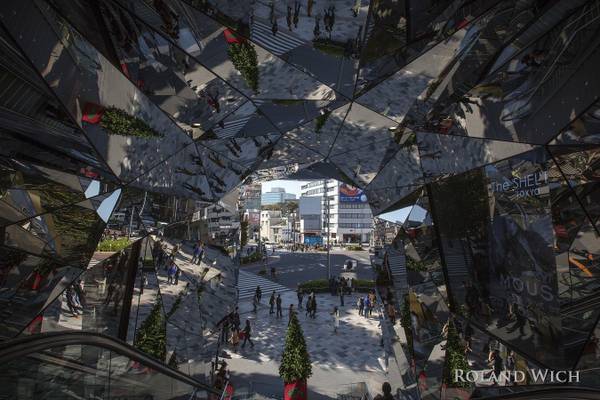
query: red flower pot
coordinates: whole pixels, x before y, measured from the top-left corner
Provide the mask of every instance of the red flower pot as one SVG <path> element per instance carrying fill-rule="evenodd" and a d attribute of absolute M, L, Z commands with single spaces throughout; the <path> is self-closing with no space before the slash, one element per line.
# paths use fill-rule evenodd
<path fill-rule="evenodd" d="M 299 380 L 288 383 L 285 383 L 284 388 L 284 400 L 307 400 L 307 385 L 306 380 Z"/>

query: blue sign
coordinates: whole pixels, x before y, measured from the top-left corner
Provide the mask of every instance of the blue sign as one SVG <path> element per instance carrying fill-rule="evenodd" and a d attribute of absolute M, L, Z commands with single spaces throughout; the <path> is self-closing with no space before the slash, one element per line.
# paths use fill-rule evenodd
<path fill-rule="evenodd" d="M 339 188 L 339 201 L 342 202 L 363 203 L 367 202 L 367 197 L 364 193 L 362 189 L 343 183 Z"/>
<path fill-rule="evenodd" d="M 320 236 L 304 236 L 304 244 L 307 245 L 311 246 L 322 245 L 323 243 L 323 238 Z"/>

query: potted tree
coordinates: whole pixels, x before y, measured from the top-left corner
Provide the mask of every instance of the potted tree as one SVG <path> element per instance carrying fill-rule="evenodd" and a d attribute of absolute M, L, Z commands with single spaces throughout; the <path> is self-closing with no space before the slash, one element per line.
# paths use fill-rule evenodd
<path fill-rule="evenodd" d="M 310 357 L 308 353 L 302 329 L 295 313 L 290 318 L 286 336 L 285 345 L 281 364 L 279 368 L 280 375 L 284 382 L 284 400 L 307 400 L 307 380 L 312 374 L 312 369 Z"/>

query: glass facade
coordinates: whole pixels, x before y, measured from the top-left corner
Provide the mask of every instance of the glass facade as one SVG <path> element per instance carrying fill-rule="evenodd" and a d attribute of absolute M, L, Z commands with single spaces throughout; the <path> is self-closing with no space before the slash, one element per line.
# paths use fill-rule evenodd
<path fill-rule="evenodd" d="M 256 184 L 285 177 L 316 180 L 301 188 L 307 195 L 323 194 L 322 179 L 329 179 L 331 220 L 307 219 L 318 232 L 328 223 L 336 242 L 355 243 L 372 239 L 384 248 L 376 266 L 377 290 L 400 317 L 390 347 L 404 369 L 392 386 L 424 399 L 461 398 L 489 393 L 477 382 L 457 382 L 453 370 L 491 371 L 491 361 L 517 372 L 535 368 L 582 372 L 581 385 L 598 386 L 600 218 L 600 54 L 598 1 L 382 0 L 299 2 L 299 29 L 282 26 L 291 3 L 278 2 L 191 0 L 4 0 L 0 10 L 0 340 L 65 331 L 86 331 L 121 339 L 158 359 L 208 379 L 207 366 L 220 349 L 208 338 L 218 330 L 219 321 L 236 306 L 237 272 L 234 261 L 239 227 L 237 203 L 241 185 L 254 185 L 245 207 L 260 205 Z M 120 396 L 120 383 L 145 379 L 129 376 L 130 359 L 124 358 L 105 366 L 115 356 L 94 349 L 94 367 L 108 368 L 106 375 L 88 390 L 77 387 L 73 397 Z M 46 383 L 60 376 L 64 383 L 82 382 L 49 367 L 51 352 L 26 364 L 10 364 L 7 384 L 13 394 L 25 389 L 11 381 L 19 367 Z M 165 255 L 182 268 L 182 286 L 168 291 Z M 391 225 L 369 217 L 410 207 L 407 220 Z M 190 386 L 177 391 L 166 379 L 161 398 L 190 397 Z M 260 204 L 282 203 L 293 194 L 263 192 Z M 196 243 L 203 242 L 206 261 L 188 269 Z M 66 346 L 58 352 L 65 362 L 87 363 L 67 358 L 88 352 Z M 528 376 L 527 386 L 550 382 Z M 42 384 L 28 393 L 35 397 L 47 388 Z"/>

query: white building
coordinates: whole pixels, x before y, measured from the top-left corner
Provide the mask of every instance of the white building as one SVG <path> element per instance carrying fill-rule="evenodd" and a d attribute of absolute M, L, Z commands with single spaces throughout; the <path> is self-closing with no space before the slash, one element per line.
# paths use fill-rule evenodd
<path fill-rule="evenodd" d="M 370 242 L 373 225 L 373 217 L 366 196 L 361 189 L 331 179 L 327 181 L 327 195 L 329 202 L 330 219 L 329 223 L 330 239 L 332 244 L 351 243 L 366 243 Z M 312 197 L 321 197 L 322 209 L 322 234 L 325 239 L 327 235 L 326 206 L 327 202 L 324 191 L 324 180 L 313 181 L 301 187 L 301 196 Z"/>
<path fill-rule="evenodd" d="M 284 241 L 284 231 L 288 227 L 287 220 L 282 217 L 281 211 L 275 210 L 262 210 L 260 217 L 260 234 L 262 239 L 272 243 L 280 243 Z"/>

